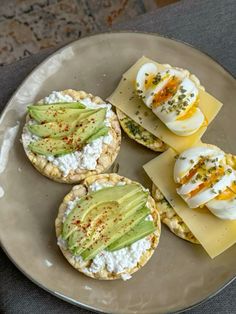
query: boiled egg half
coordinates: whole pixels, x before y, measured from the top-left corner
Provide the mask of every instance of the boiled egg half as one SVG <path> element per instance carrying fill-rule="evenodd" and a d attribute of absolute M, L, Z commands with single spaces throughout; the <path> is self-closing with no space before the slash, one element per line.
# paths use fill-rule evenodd
<path fill-rule="evenodd" d="M 187 71 L 173 68 L 168 68 L 165 70 L 160 72 L 154 63 L 146 63 L 140 67 L 136 77 L 136 89 L 137 93 L 143 100 L 146 106 L 150 108 L 157 117 L 174 133 L 180 136 L 187 136 L 194 133 L 203 125 L 205 118 L 202 112 L 198 106 L 199 92 L 195 82 L 190 79 Z"/>
<path fill-rule="evenodd" d="M 219 218 L 232 220 L 236 219 L 236 171 L 226 163 L 225 153 L 217 147 L 212 145 L 205 146 L 200 146 L 191 148 L 183 152 L 176 160 L 174 168 L 174 179 L 178 186 L 177 193 L 183 198 L 190 208 L 196 208 L 206 206 L 213 214 Z"/>

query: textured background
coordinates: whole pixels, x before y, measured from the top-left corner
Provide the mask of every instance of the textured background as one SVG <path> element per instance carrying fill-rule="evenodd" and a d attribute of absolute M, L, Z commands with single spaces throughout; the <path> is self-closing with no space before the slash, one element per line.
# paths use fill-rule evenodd
<path fill-rule="evenodd" d="M 13 62 L 14 61 L 37 52 L 42 49 L 55 46 L 78 38 L 99 30 L 105 27 L 110 27 L 114 24 L 134 17 L 177 0 L 80 0 L 0 0 L 0 65 Z"/>

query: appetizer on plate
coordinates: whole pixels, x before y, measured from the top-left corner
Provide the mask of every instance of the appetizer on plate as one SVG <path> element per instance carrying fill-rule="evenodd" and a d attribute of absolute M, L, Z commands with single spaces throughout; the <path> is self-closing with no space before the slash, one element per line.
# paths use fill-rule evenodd
<path fill-rule="evenodd" d="M 120 111 L 127 116 L 137 124 L 144 130 L 153 136 L 155 141 L 159 143 L 159 151 L 163 151 L 168 146 L 180 152 L 198 142 L 206 130 L 221 108 L 222 104 L 211 95 L 207 93 L 197 77 L 186 70 L 165 64 L 160 64 L 143 56 L 124 74 L 117 88 L 107 100 L 117 108 L 118 117 Z M 125 131 L 130 134 L 129 129 L 121 124 Z M 164 147 L 163 142 L 166 144 Z"/>
<path fill-rule="evenodd" d="M 211 257 L 215 257 L 224 251 L 236 242 L 236 156 L 224 153 L 221 149 L 213 145 L 201 143 L 197 146 L 192 147 L 177 156 L 174 151 L 170 149 L 145 165 L 144 168 L 147 173 L 153 182 L 153 196 L 155 200 L 163 222 L 178 236 L 193 243 L 201 243 Z"/>
<path fill-rule="evenodd" d="M 53 92 L 42 100 L 35 104 L 28 106 L 26 123 L 23 129 L 22 138 L 23 147 L 29 159 L 36 169 L 42 174 L 55 181 L 67 183 L 73 183 L 78 182 L 90 175 L 99 174 L 109 168 L 116 158 L 120 148 L 121 138 L 121 132 L 118 120 L 110 105 L 103 101 L 100 97 L 94 96 L 83 91 L 75 91 L 71 89 L 59 92 Z"/>
<path fill-rule="evenodd" d="M 66 195 L 59 209 L 59 212 L 55 222 L 58 244 L 63 254 L 72 266 L 89 277 L 106 280 L 121 279 L 126 280 L 132 277 L 130 275 L 140 269 L 149 260 L 158 244 L 161 230 L 159 213 L 156 208 L 155 202 L 150 195 L 148 190 L 144 189 L 141 184 L 115 174 L 101 174 L 86 178 L 80 185 L 74 186 L 71 192 Z"/>

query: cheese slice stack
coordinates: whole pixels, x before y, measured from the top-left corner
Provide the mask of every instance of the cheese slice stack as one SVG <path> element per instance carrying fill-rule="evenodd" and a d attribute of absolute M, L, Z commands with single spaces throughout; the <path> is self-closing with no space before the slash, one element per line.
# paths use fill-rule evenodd
<path fill-rule="evenodd" d="M 236 173 L 234 169 L 226 163 L 225 153 L 217 147 L 212 145 L 208 145 L 206 146 L 199 146 L 188 149 L 181 154 L 176 161 L 174 168 L 174 180 L 179 186 L 177 189 L 177 193 L 183 198 L 190 208 L 196 208 L 205 206 L 216 216 L 222 219 L 227 219 L 231 220 L 236 219 Z"/>
<path fill-rule="evenodd" d="M 222 106 L 222 103 L 205 91 L 195 76 L 186 70 L 178 69 L 165 64 L 158 63 L 146 57 L 142 57 L 130 68 L 123 74 L 120 83 L 111 95 L 107 99 L 110 103 L 120 110 L 146 130 L 164 142 L 179 153 L 199 142 L 207 127 L 215 118 Z M 159 75 L 154 79 L 151 74 L 148 79 L 146 74 L 155 72 L 157 67 L 159 74 L 160 72 L 164 83 L 166 74 L 171 79 L 171 83 L 178 82 L 177 86 L 182 90 L 177 91 L 176 97 L 181 96 L 183 90 L 186 90 L 185 94 L 189 95 L 184 101 L 188 100 L 188 104 L 185 109 L 181 111 L 177 118 L 176 113 L 172 112 L 167 114 L 164 109 L 159 113 L 163 117 L 159 119 L 156 114 L 158 110 L 161 111 L 158 105 L 154 112 L 149 108 L 155 99 L 153 96 L 158 94 L 161 85 L 156 84 L 159 79 Z M 187 136 L 182 136 L 186 131 L 185 127 L 188 123 L 188 133 L 194 133 Z M 197 126 L 190 120 L 192 119 L 200 121 Z M 149 63 L 149 70 L 142 67 Z M 199 119 L 194 115 L 190 116 L 198 111 Z M 196 132 L 195 129 L 201 124 L 200 128 Z M 165 124 L 161 119 L 167 121 Z M 140 72 L 141 67 L 144 70 Z M 139 84 L 137 89 L 137 80 Z M 152 86 L 153 80 L 155 84 Z M 175 129 L 175 133 L 171 130 Z M 192 93 L 195 96 L 191 97 Z M 191 119 L 186 118 L 191 116 Z M 201 121 L 205 118 L 203 123 Z"/>
<path fill-rule="evenodd" d="M 144 169 L 152 181 L 160 190 L 171 206 L 188 227 L 210 256 L 212 258 L 216 257 L 236 243 L 236 220 L 220 219 L 211 213 L 211 211 L 205 206 L 194 209 L 190 209 L 188 205 L 176 191 L 177 185 L 174 180 L 174 174 L 179 172 L 180 178 L 182 178 L 181 172 L 176 165 L 176 152 L 169 148 L 167 151 L 161 154 L 146 164 L 144 165 Z M 218 199 L 218 195 L 216 198 L 208 202 L 208 203 L 215 201 L 225 201 L 222 199 Z M 186 163 L 186 168 L 184 164 L 182 170 L 185 174 L 188 168 Z M 222 204 L 218 203 L 218 208 L 222 209 Z M 215 154 L 221 154 L 220 149 Z M 226 195 L 227 188 L 223 194 L 225 197 Z M 176 176 L 176 181 L 179 181 L 178 176 Z M 191 163 L 197 159 L 196 156 Z M 210 144 L 205 146 L 210 148 Z M 203 147 L 205 144 L 201 144 Z M 203 152 L 200 155 L 202 156 Z"/>
<path fill-rule="evenodd" d="M 173 68 L 166 69 L 163 71 L 159 71 L 157 66 L 153 63 L 149 62 L 142 65 L 139 70 L 136 79 L 136 90 L 138 94 L 143 100 L 146 106 L 150 108 L 157 117 L 174 133 L 180 136 L 188 136 L 196 132 L 203 124 L 205 120 L 204 115 L 198 106 L 199 98 L 199 92 L 197 84 L 192 80 L 190 78 L 187 71 Z"/>

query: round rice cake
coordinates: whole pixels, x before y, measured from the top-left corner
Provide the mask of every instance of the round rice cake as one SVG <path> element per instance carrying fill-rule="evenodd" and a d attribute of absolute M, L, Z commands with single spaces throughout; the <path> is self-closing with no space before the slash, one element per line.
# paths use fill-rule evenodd
<path fill-rule="evenodd" d="M 74 268 L 88 276 L 97 279 L 104 280 L 125 279 L 123 280 L 129 279 L 131 274 L 135 272 L 145 265 L 152 255 L 159 242 L 161 230 L 160 216 L 157 210 L 155 202 L 149 194 L 147 206 L 150 208 L 152 218 L 157 228 L 155 232 L 146 237 L 150 243 L 150 247 L 145 250 L 140 257 L 136 265 L 119 273 L 108 271 L 105 264 L 103 268 L 96 272 L 90 270 L 94 259 L 87 261 L 83 261 L 82 257 L 78 258 L 73 256 L 71 252 L 67 249 L 65 241 L 61 242 L 61 236 L 63 225 L 63 218 L 65 217 L 65 213 L 68 209 L 68 204 L 74 201 L 78 198 L 83 196 L 89 193 L 89 188 L 93 183 L 100 184 L 107 186 L 114 186 L 118 184 L 129 184 L 133 183 L 140 184 L 129 179 L 113 173 L 111 174 L 102 174 L 88 177 L 79 185 L 73 187 L 70 193 L 65 196 L 61 205 L 60 204 L 58 215 L 55 222 L 56 235 L 58 240 L 58 244 L 63 254 L 68 261 Z"/>
<path fill-rule="evenodd" d="M 155 136 L 138 124 L 133 120 L 130 118 L 119 109 L 117 108 L 116 110 L 117 116 L 119 120 L 121 126 L 124 131 L 129 137 L 137 142 L 142 145 L 154 151 L 158 152 L 162 152 L 166 150 L 168 146 L 161 140 Z"/>
<path fill-rule="evenodd" d="M 129 137 L 137 142 L 142 145 L 154 151 L 158 152 L 162 152 L 168 149 L 168 145 L 166 144 L 160 139 L 146 130 L 144 128 L 129 117 L 123 112 L 120 109 L 116 108 L 117 117 L 118 117 L 121 126 L 124 131 Z M 167 64 L 162 64 L 167 68 L 175 68 L 173 69 L 184 71 L 187 77 L 189 77 L 196 85 L 199 89 L 204 90 L 206 89 L 201 85 L 201 84 L 198 78 L 187 70 L 182 68 L 176 67 L 172 67 L 171 65 Z"/>
<path fill-rule="evenodd" d="M 160 214 L 161 222 L 168 226 L 168 227 L 174 234 L 183 239 L 196 244 L 199 244 L 198 240 L 197 240 L 188 227 L 181 218 L 174 210 L 172 207 L 158 188 L 153 184 L 152 189 L 152 195 L 156 203 L 157 208 Z"/>
<path fill-rule="evenodd" d="M 161 222 L 162 222 L 167 225 L 172 232 L 179 237 L 190 242 L 197 244 L 199 244 L 199 242 L 182 219 L 174 210 L 172 207 L 158 188 L 153 183 L 152 190 L 152 195 L 156 203 L 157 207 L 158 210 L 160 214 Z M 236 156 L 231 154 L 226 154 L 226 163 L 234 169 L 236 170 Z"/>
<path fill-rule="evenodd" d="M 120 127 L 119 122 L 115 113 L 110 109 L 110 114 L 108 118 L 109 124 L 109 134 L 112 138 L 111 143 L 102 143 L 102 147 L 101 152 L 99 156 L 96 161 L 96 165 L 94 169 L 87 169 L 84 167 L 79 167 L 75 169 L 71 168 L 66 174 L 56 163 L 54 158 L 54 162 L 45 156 L 30 151 L 27 147 L 29 143 L 29 131 L 27 131 L 27 125 L 31 119 L 27 114 L 26 120 L 26 124 L 23 130 L 22 137 L 22 141 L 25 152 L 27 156 L 35 168 L 43 175 L 55 181 L 63 183 L 76 183 L 82 180 L 88 176 L 98 174 L 106 171 L 112 164 L 116 158 L 118 154 L 120 148 L 121 142 L 121 131 Z M 77 91 L 70 89 L 59 92 L 53 92 L 51 95 L 54 93 L 59 93 L 64 97 L 68 98 L 67 102 L 80 101 L 89 101 L 96 105 L 104 105 L 111 106 L 97 96 L 94 96 L 91 94 L 84 91 Z M 47 97 L 41 100 L 36 104 L 45 104 L 49 103 L 44 101 Z M 65 159 L 64 164 L 70 164 L 70 162 Z M 59 102 L 56 98 L 54 102 Z"/>

